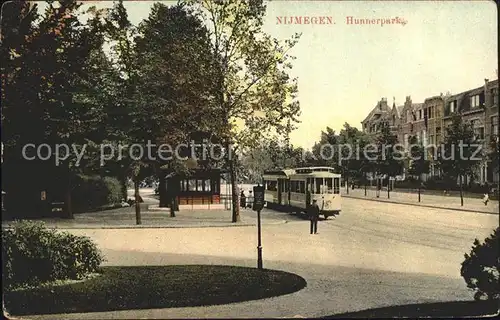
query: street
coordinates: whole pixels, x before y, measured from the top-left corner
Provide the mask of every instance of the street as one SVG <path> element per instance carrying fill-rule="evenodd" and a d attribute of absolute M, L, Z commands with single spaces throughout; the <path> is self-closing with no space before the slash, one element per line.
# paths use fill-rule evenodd
<path fill-rule="evenodd" d="M 40 318 L 166 318 L 233 317 L 292 317 L 296 315 L 307 317 L 323 316 L 384 306 L 438 301 L 471 300 L 472 296 L 460 275 L 460 266 L 464 253 L 469 252 L 474 238 L 485 239 L 498 225 L 498 215 L 451 211 L 344 198 L 342 212 L 338 217 L 320 221 L 318 235 L 309 235 L 309 222 L 299 217 L 268 210 L 262 212 L 263 219 L 285 219 L 286 223 L 264 225 L 262 233 L 264 268 L 278 269 L 296 273 L 305 278 L 308 284 L 306 288 L 293 294 L 274 298 L 227 305 L 205 307 L 125 311 L 101 313 L 41 316 Z M 107 257 L 106 265 L 222 264 L 256 266 L 257 229 L 251 226 L 228 228 L 98 229 L 77 230 L 72 228 L 71 233 L 89 236 L 96 241 Z M 256 214 L 246 209 L 241 215 L 249 217 Z"/>

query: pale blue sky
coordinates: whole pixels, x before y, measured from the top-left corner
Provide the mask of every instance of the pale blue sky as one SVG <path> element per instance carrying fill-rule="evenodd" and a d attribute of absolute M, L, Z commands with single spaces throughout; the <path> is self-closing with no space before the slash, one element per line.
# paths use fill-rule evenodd
<path fill-rule="evenodd" d="M 382 97 L 387 97 L 391 105 L 393 95 L 398 105 L 403 104 L 406 96 L 410 95 L 414 103 L 423 102 L 424 98 L 448 92 L 456 93 L 484 85 L 484 79 L 497 79 L 498 57 L 497 46 L 497 9 L 494 1 L 273 1 L 268 3 L 264 30 L 276 38 L 284 40 L 296 32 L 302 32 L 302 37 L 292 52 L 297 58 L 291 75 L 299 77 L 299 96 L 302 112 L 300 128 L 291 134 L 292 144 L 308 148 L 319 139 L 320 133 L 327 125 L 339 131 L 345 121 L 360 128 L 360 123 Z M 276 23 L 276 16 L 332 16 L 337 24 L 331 25 L 280 25 Z M 130 20 L 135 24 L 147 17 L 153 2 L 145 1 L 127 1 L 125 5 L 128 11 Z M 346 25 L 346 16 L 358 18 L 405 18 L 407 25 Z M 108 6 L 113 2 L 101 2 L 102 6 Z M 175 3 L 170 0 L 163 3 Z"/>

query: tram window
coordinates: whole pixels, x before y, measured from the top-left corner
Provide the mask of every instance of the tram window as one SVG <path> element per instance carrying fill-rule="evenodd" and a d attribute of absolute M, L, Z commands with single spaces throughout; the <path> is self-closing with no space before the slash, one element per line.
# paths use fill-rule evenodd
<path fill-rule="evenodd" d="M 277 181 L 269 181 L 268 184 L 269 182 L 268 189 L 270 191 L 277 191 Z"/>
<path fill-rule="evenodd" d="M 189 179 L 188 182 L 188 190 L 191 191 L 196 191 L 196 184 L 197 180 L 195 179 Z"/>
<path fill-rule="evenodd" d="M 334 194 L 339 194 L 340 192 L 340 179 L 338 178 L 334 178 Z"/>
<path fill-rule="evenodd" d="M 324 193 L 323 180 L 323 178 L 316 178 L 315 181 L 315 193 L 318 194 Z"/>
<path fill-rule="evenodd" d="M 331 178 L 325 178 L 325 184 L 329 193 L 331 193 L 333 190 L 333 179 Z"/>
<path fill-rule="evenodd" d="M 182 179 L 180 181 L 180 190 L 182 191 L 186 191 L 186 181 Z"/>
<path fill-rule="evenodd" d="M 295 184 L 294 191 L 294 192 L 299 193 L 300 191 L 300 187 L 299 183 L 300 185 L 299 181 L 295 181 L 294 184 Z"/>
<path fill-rule="evenodd" d="M 203 180 L 203 191 L 210 192 L 211 190 L 211 184 L 209 179 L 205 179 L 207 180 Z"/>
<path fill-rule="evenodd" d="M 297 192 L 304 193 L 305 193 L 305 181 L 299 181 L 299 191 Z"/>

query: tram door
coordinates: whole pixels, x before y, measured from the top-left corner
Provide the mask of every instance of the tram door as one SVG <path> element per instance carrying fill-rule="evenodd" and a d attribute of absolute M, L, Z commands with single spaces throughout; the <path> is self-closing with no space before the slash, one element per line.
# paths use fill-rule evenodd
<path fill-rule="evenodd" d="M 313 183 L 313 179 L 309 178 L 307 178 L 306 189 L 306 207 L 308 207 L 311 205 L 312 199 Z"/>
<path fill-rule="evenodd" d="M 284 180 L 280 179 L 278 179 L 278 183 L 277 188 L 278 198 L 277 200 L 279 205 L 283 204 L 281 203 L 283 188 Z"/>

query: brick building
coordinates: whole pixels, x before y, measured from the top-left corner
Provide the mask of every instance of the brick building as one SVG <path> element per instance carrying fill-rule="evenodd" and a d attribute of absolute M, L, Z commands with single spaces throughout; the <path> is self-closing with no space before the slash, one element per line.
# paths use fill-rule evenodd
<path fill-rule="evenodd" d="M 472 125 L 477 138 L 484 143 L 484 149 L 487 153 L 491 147 L 491 141 L 498 138 L 498 80 L 490 81 L 486 78 L 483 86 L 454 95 L 441 95 L 426 98 L 423 103 L 413 103 L 410 96 L 407 96 L 404 105 L 396 107 L 394 102 L 392 109 L 388 106 L 387 99 L 383 98 L 378 102 L 376 106 L 362 122 L 362 130 L 369 134 L 375 134 L 379 132 L 381 122 L 389 122 L 392 131 L 396 134 L 400 143 L 407 145 L 411 136 L 415 136 L 424 146 L 442 144 L 445 137 L 446 129 L 451 123 L 452 113 L 460 113 L 465 123 Z M 499 163 L 495 164 L 485 158 L 478 169 L 475 181 L 481 183 L 498 183 L 498 176 L 496 169 Z M 432 152 L 428 151 L 431 162 L 429 176 L 439 176 L 439 171 L 432 162 Z M 428 176 L 422 177 L 425 181 Z"/>
<path fill-rule="evenodd" d="M 464 122 L 471 125 L 478 140 L 483 142 L 484 146 L 484 150 L 487 154 L 491 149 L 491 141 L 497 139 L 498 135 L 498 80 L 490 81 L 486 78 L 483 86 L 473 89 L 446 98 L 443 122 L 445 127 L 451 124 L 451 118 L 454 113 L 460 113 Z M 476 181 L 482 184 L 486 182 L 491 183 L 498 183 L 498 174 L 495 174 L 495 169 L 499 164 L 494 164 L 485 157 L 484 161 L 480 165 L 476 174 Z"/>

